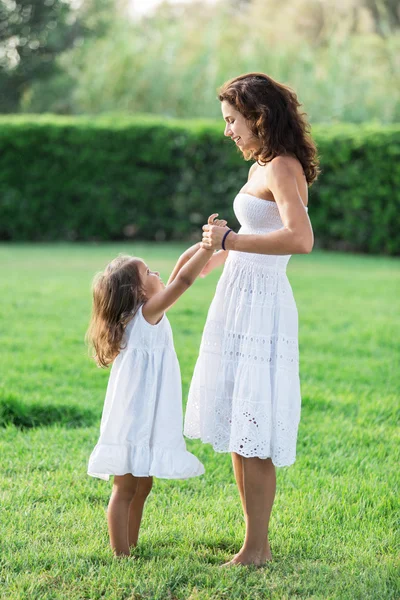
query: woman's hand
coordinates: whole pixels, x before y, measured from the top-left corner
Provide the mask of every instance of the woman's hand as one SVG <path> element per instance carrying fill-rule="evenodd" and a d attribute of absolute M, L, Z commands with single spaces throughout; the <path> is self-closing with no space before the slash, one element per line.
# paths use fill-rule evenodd
<path fill-rule="evenodd" d="M 202 240 L 201 247 L 207 249 L 219 250 L 222 246 L 222 241 L 225 234 L 229 229 L 226 225 L 226 221 L 219 220 L 215 220 L 216 214 L 209 217 L 207 224 L 203 226 L 203 236 Z"/>
<path fill-rule="evenodd" d="M 201 242 L 198 242 L 187 249 L 181 256 L 184 261 L 185 259 L 185 262 L 194 256 L 194 255 L 201 246 Z M 208 222 L 209 223 L 215 225 L 215 226 L 224 227 L 227 225 L 227 221 L 221 219 L 221 220 L 214 218 L 218 216 L 218 214 L 214 214 L 209 217 Z"/>
<path fill-rule="evenodd" d="M 201 247 L 207 250 L 211 250 L 208 248 L 204 248 L 201 242 L 198 242 L 190 247 L 181 255 L 174 268 L 167 282 L 167 286 L 171 284 L 175 279 L 178 274 L 183 267 L 197 252 Z M 213 214 L 208 218 L 208 223 L 218 226 L 223 227 L 228 223 L 224 220 L 215 219 L 219 214 Z M 205 275 L 200 274 L 203 278 Z M 205 267 L 207 269 L 208 262 Z M 211 270 L 215 267 L 211 266 Z M 206 275 L 209 271 L 208 269 Z"/>
<path fill-rule="evenodd" d="M 209 216 L 208 221 L 208 225 L 203 226 L 203 231 L 204 229 L 204 228 L 211 225 L 219 227 L 224 227 L 227 225 L 227 221 L 222 219 L 216 219 L 216 217 L 220 215 L 217 214 L 213 214 Z"/>

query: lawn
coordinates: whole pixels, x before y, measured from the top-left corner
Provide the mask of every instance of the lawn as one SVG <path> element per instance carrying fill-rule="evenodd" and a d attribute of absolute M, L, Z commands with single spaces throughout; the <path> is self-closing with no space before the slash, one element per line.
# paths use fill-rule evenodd
<path fill-rule="evenodd" d="M 87 459 L 96 442 L 108 374 L 89 360 L 83 341 L 91 306 L 90 284 L 94 273 L 120 252 L 139 255 L 166 278 L 183 247 L 177 244 L 1 245 L 2 292 L 0 299 L 1 376 L 0 381 L 0 545 L 0 598 L 15 599 L 197 600 L 396 599 L 400 597 L 398 555 L 399 474 L 398 404 L 400 387 L 399 349 L 400 329 L 400 261 L 396 259 L 317 252 L 292 258 L 287 270 L 299 308 L 302 395 L 303 403 L 296 462 L 291 468 L 277 469 L 278 488 L 269 531 L 274 561 L 262 569 L 241 567 L 220 570 L 220 565 L 240 548 L 245 529 L 228 454 L 215 454 L 210 446 L 188 440 L 188 447 L 206 466 L 205 476 L 183 482 L 157 480 L 146 507 L 139 546 L 129 558 L 114 559 L 109 546 L 105 512 L 112 484 L 86 476 Z M 169 313 L 182 373 L 185 400 L 205 321 L 218 277 L 215 273 L 195 284 Z"/>

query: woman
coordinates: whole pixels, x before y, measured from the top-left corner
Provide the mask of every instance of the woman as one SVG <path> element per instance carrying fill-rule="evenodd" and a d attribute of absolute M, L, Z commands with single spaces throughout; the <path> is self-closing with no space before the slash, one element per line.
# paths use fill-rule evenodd
<path fill-rule="evenodd" d="M 313 231 L 307 214 L 308 188 L 319 174 L 316 148 L 309 134 L 307 121 L 294 92 L 265 74 L 251 73 L 234 78 L 223 85 L 219 93 L 226 134 L 237 145 L 246 160 L 253 159 L 248 180 L 234 199 L 234 211 L 241 225 L 240 233 L 211 225 L 203 226 L 203 247 L 217 250 L 203 271 L 203 275 L 225 263 L 207 319 L 190 390 L 185 422 L 185 435 L 212 444 L 216 452 L 231 452 L 235 476 L 245 517 L 246 534 L 242 549 L 228 564 L 263 564 L 272 558 L 268 537 L 269 520 L 275 496 L 276 482 L 275 466 L 290 466 L 295 460 L 301 401 L 298 361 L 298 322 L 296 305 L 285 271 L 291 254 L 310 253 L 313 246 Z"/>

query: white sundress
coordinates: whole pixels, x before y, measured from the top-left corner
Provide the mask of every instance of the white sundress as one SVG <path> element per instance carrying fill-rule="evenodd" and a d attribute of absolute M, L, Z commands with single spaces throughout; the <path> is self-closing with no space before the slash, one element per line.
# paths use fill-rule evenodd
<path fill-rule="evenodd" d="M 199 438 L 206 443 L 211 443 L 216 452 L 234 452 L 245 457 L 271 458 L 275 466 L 289 466 L 295 461 L 297 436 L 301 406 L 298 345 L 298 314 L 291 287 L 286 274 L 286 269 L 290 256 L 267 255 L 230 251 L 209 310 L 202 338 L 199 355 L 191 383 L 185 419 L 184 434 L 190 438 Z M 263 234 L 283 228 L 278 208 L 275 202 L 262 199 L 240 192 L 234 200 L 234 210 L 241 227 L 238 234 Z"/>
<path fill-rule="evenodd" d="M 126 347 L 120 351 L 112 366 L 101 420 L 99 440 L 89 458 L 88 474 L 107 481 L 110 475 L 131 474 L 138 477 L 152 476 L 170 479 L 183 479 L 204 474 L 204 467 L 196 457 L 187 451 L 183 434 L 182 393 L 180 369 L 173 343 L 172 330 L 165 314 L 157 325 L 152 325 L 145 320 L 141 306 L 125 330 Z"/>

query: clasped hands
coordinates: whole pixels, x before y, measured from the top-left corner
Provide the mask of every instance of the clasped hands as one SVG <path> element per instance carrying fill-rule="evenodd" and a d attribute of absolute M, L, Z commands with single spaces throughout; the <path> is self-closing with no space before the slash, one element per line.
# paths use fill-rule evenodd
<path fill-rule="evenodd" d="M 212 214 L 208 219 L 208 223 L 202 227 L 203 233 L 201 247 L 207 250 L 220 250 L 222 246 L 222 241 L 224 236 L 229 229 L 227 226 L 227 221 L 218 219 L 217 220 L 218 214 Z M 232 232 L 229 237 L 233 235 Z"/>

